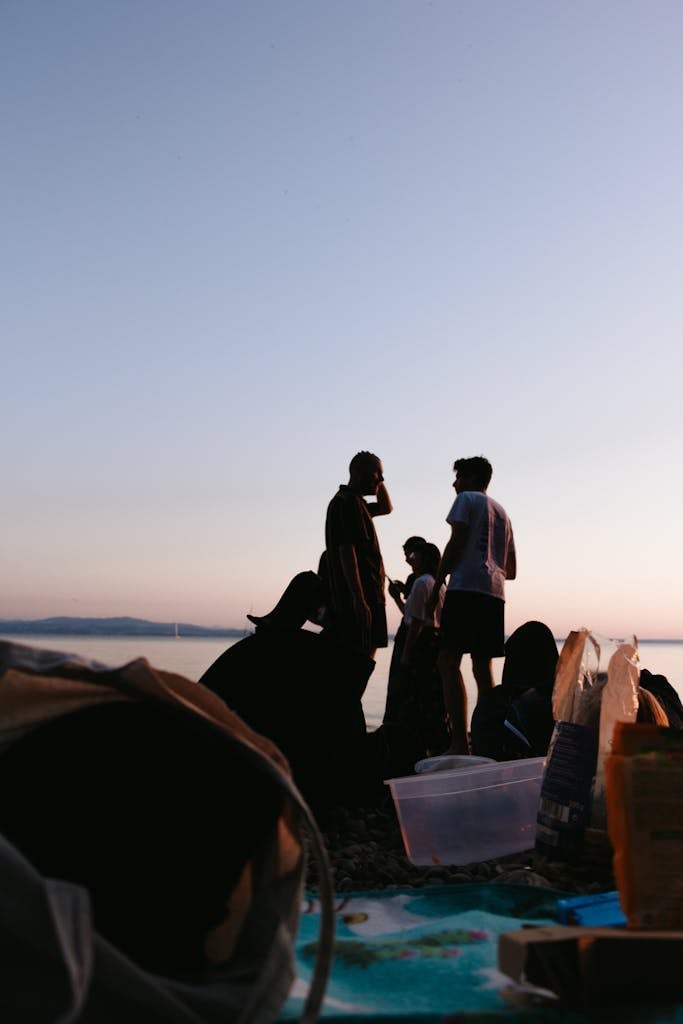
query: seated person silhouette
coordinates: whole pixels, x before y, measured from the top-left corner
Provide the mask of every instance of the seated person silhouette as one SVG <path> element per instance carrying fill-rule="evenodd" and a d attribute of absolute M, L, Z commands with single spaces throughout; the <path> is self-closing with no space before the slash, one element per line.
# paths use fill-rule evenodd
<path fill-rule="evenodd" d="M 554 727 L 552 696 L 556 667 L 559 656 L 556 642 L 549 627 L 540 621 L 532 620 L 525 623 L 512 633 L 505 644 L 505 660 L 500 684 L 481 697 L 473 711 L 471 723 L 471 749 L 473 755 L 489 757 L 499 761 L 546 755 Z"/>
<path fill-rule="evenodd" d="M 655 698 L 666 716 L 670 728 L 683 729 L 683 707 L 679 695 L 666 677 L 660 674 L 654 674 L 642 667 L 639 679 L 640 689 L 647 691 Z"/>
<path fill-rule="evenodd" d="M 45 876 L 73 882 L 87 889 L 100 934 L 147 970 L 187 979 L 207 970 L 206 937 L 225 918 L 227 902 L 248 860 L 258 852 L 276 825 L 284 799 L 259 761 L 243 756 L 238 745 L 200 717 L 158 700 L 91 703 L 76 710 L 55 708 L 54 717 L 23 733 L 0 753 L 3 787 L 0 802 L 0 832 Z M 37 707 L 51 701 L 47 688 L 43 697 L 33 696 Z"/>
<path fill-rule="evenodd" d="M 294 779 L 314 813 L 319 816 L 325 809 L 340 804 L 361 804 L 374 801 L 384 788 L 380 768 L 373 765 L 373 746 L 369 741 L 361 699 L 376 663 L 368 654 L 340 643 L 326 632 L 301 628 L 307 620 L 319 624 L 324 620 L 325 584 L 319 573 L 309 571 L 295 575 L 272 610 L 263 616 L 249 615 L 256 631 L 226 649 L 198 680 L 214 692 L 252 728 L 275 742 L 289 762 Z"/>
<path fill-rule="evenodd" d="M 317 573 L 311 570 L 299 572 L 290 581 L 273 609 L 263 617 L 247 613 L 247 619 L 257 626 L 268 625 L 278 628 L 300 628 L 308 621 L 320 626 L 324 625 L 327 591 L 325 571 L 325 551 L 320 558 Z"/>
<path fill-rule="evenodd" d="M 652 692 L 641 686 L 637 687 L 638 708 L 636 722 L 644 722 L 663 727 L 670 727 L 669 719 L 667 714 L 659 700 Z"/>
<path fill-rule="evenodd" d="M 198 680 L 214 692 L 253 729 L 272 740 L 287 758 L 296 784 L 318 819 L 334 806 L 371 806 L 382 802 L 386 794 L 385 778 L 411 773 L 417 755 L 410 735 L 398 725 L 385 726 L 368 733 L 361 699 L 376 663 L 368 654 L 342 643 L 325 629 L 325 556 L 323 552 L 317 571 L 300 572 L 293 577 L 272 610 L 263 616 L 247 615 L 256 627 L 255 632 L 227 648 Z M 324 627 L 319 631 L 302 628 L 307 621 Z"/>

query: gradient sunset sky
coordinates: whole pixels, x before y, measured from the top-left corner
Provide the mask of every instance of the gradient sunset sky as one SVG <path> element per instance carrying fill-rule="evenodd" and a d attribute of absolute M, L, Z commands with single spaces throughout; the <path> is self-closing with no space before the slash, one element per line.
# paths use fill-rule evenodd
<path fill-rule="evenodd" d="M 267 612 L 293 573 L 316 566 L 324 541 L 325 508 L 360 448 L 379 454 L 395 511 L 376 523 L 388 573 L 405 576 L 401 542 L 414 532 L 445 545 L 455 457 L 485 454 L 494 466 L 490 492 L 510 513 L 518 548 L 519 578 L 507 586 L 506 629 L 541 618 L 560 636 L 583 625 L 610 637 L 683 638 L 682 338 L 683 281 L 683 5 L 676 0 L 577 0 L 568 4 L 522 0 L 317 0 L 4 0 L 0 10 L 0 64 L 3 135 L 3 492 L 0 617 L 128 615 L 242 628 L 247 611 Z"/>

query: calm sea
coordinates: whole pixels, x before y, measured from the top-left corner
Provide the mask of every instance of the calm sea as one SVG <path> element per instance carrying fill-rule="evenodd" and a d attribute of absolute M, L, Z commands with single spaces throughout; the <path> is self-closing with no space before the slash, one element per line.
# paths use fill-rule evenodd
<path fill-rule="evenodd" d="M 155 667 L 176 673 L 196 681 L 227 648 L 239 641 L 222 638 L 148 637 L 113 637 L 73 636 L 69 637 L 47 636 L 34 637 L 24 636 L 4 636 L 0 638 L 50 650 L 70 653 L 114 668 L 143 656 Z M 640 667 L 666 676 L 683 700 L 683 641 L 645 641 L 639 640 Z M 363 698 L 363 704 L 368 728 L 372 730 L 380 726 L 383 714 L 392 647 L 391 646 L 378 652 L 376 665 Z M 463 670 L 470 714 L 476 698 L 476 689 L 469 665 L 469 658 L 464 658 Z M 501 658 L 493 662 L 495 680 L 499 683 L 503 662 Z"/>

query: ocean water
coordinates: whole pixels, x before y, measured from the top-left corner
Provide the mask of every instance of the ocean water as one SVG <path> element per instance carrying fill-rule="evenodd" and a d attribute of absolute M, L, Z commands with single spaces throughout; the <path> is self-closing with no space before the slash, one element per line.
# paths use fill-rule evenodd
<path fill-rule="evenodd" d="M 69 653 L 113 667 L 118 667 L 143 656 L 155 667 L 179 674 L 196 681 L 224 651 L 240 639 L 179 637 L 29 636 L 2 636 L 1 639 L 50 650 Z M 683 699 L 683 641 L 647 641 L 639 640 L 640 667 L 665 676 Z M 382 722 L 392 646 L 391 646 L 378 652 L 375 666 L 362 701 L 368 729 L 375 730 Z M 463 675 L 468 696 L 468 706 L 470 715 L 476 699 L 476 687 L 471 672 L 469 658 L 463 659 Z M 499 682 L 503 664 L 502 658 L 493 661 L 495 682 Z"/>

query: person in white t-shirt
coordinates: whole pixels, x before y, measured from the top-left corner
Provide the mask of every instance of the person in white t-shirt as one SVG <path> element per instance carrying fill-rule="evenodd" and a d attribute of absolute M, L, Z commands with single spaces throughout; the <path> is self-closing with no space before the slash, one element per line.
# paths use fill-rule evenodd
<path fill-rule="evenodd" d="M 492 657 L 504 657 L 505 581 L 516 578 L 516 554 L 511 522 L 504 508 L 486 494 L 492 473 L 491 463 L 482 456 L 457 459 L 454 463 L 456 498 L 446 518 L 451 528 L 451 535 L 444 549 L 435 577 L 435 588 L 430 599 L 430 607 L 435 609 L 440 586 L 449 578 L 441 616 L 438 664 L 450 734 L 449 754 L 469 754 L 467 728 L 467 697 L 460 667 L 463 655 L 470 652 L 479 697 L 493 687 Z"/>
<path fill-rule="evenodd" d="M 439 627 L 441 611 L 447 587 L 443 584 L 437 593 L 436 602 L 432 607 L 430 603 L 435 581 L 435 576 L 440 560 L 440 553 L 438 547 L 430 542 L 414 548 L 413 559 L 414 579 L 405 602 L 403 618 L 407 631 L 400 662 L 405 666 L 409 666 L 413 661 L 415 648 L 421 635 L 428 630 L 436 631 Z"/>
<path fill-rule="evenodd" d="M 415 573 L 413 565 L 416 549 L 426 544 L 426 539 L 417 535 L 411 535 L 403 544 L 404 557 L 411 569 L 404 582 L 394 579 L 388 579 L 387 589 L 401 614 L 401 620 L 394 637 L 388 676 L 383 724 L 396 720 L 401 710 L 403 681 L 400 661 L 407 631 L 407 627 L 404 616 L 406 602 L 415 578 Z"/>

